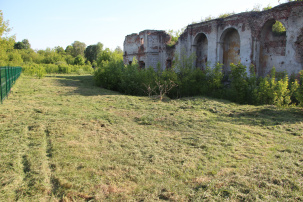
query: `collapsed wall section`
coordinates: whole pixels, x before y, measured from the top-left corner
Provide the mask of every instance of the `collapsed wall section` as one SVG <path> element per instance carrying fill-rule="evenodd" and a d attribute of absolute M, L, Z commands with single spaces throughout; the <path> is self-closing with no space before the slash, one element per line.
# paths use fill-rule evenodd
<path fill-rule="evenodd" d="M 140 69 L 141 68 L 153 67 L 156 70 L 158 63 L 162 66 L 169 57 L 169 51 L 166 51 L 166 44 L 170 41 L 171 37 L 164 31 L 160 30 L 145 30 L 137 34 L 133 34 L 125 36 L 124 47 L 124 54 L 123 56 L 125 64 L 132 64 L 134 57 L 138 61 Z"/>

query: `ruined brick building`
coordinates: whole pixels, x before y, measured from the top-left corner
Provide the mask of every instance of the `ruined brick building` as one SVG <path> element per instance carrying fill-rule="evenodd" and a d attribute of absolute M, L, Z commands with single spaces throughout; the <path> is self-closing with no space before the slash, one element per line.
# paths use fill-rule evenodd
<path fill-rule="evenodd" d="M 236 63 L 240 62 L 248 67 L 254 63 L 256 73 L 260 76 L 266 75 L 274 65 L 277 71 L 282 71 L 286 70 L 289 74 L 296 74 L 303 69 L 303 2 L 290 2 L 275 7 L 267 11 L 255 12 L 246 12 L 230 16 L 225 18 L 221 18 L 195 24 L 188 25 L 184 32 L 180 36 L 176 45 L 172 47 L 167 45 L 171 38 L 165 31 L 151 30 L 145 30 L 137 34 L 126 35 L 124 43 L 124 63 L 128 64 L 132 62 L 133 57 L 136 57 L 141 68 L 150 67 L 156 68 L 158 63 L 160 64 L 162 69 L 170 67 L 176 54 L 196 55 L 195 67 L 203 69 L 207 63 L 211 66 L 218 62 L 223 63 L 223 71 L 228 72 L 230 63 Z M 273 33 L 272 26 L 277 21 L 281 22 L 286 29 L 286 34 L 278 35 Z"/>

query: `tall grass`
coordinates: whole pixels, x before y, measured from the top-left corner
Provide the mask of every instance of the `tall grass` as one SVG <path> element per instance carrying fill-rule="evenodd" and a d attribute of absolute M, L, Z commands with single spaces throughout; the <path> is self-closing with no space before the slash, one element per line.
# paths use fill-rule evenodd
<path fill-rule="evenodd" d="M 31 76 L 35 76 L 39 78 L 43 77 L 47 74 L 69 74 L 71 73 L 80 75 L 85 74 L 89 74 L 93 73 L 94 69 L 89 65 L 78 65 L 58 64 L 42 64 L 28 63 L 22 66 L 22 68 L 23 74 Z"/>

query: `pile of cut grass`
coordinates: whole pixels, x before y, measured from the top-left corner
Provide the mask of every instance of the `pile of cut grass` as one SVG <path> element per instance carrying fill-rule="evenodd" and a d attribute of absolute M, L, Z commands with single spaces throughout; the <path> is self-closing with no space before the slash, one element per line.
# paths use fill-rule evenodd
<path fill-rule="evenodd" d="M 0 201 L 18 200 L 22 201 L 61 200 L 92 201 L 133 200 L 170 200 L 174 201 L 225 200 L 299 201 L 303 199 L 303 113 L 301 108 L 293 108 L 279 109 L 273 106 L 259 106 L 239 105 L 223 100 L 218 100 L 202 97 L 186 98 L 161 102 L 155 99 L 123 95 L 93 86 L 92 76 L 79 76 L 63 75 L 61 76 L 50 76 L 40 79 L 23 76 L 16 83 L 9 97 L 0 107 Z"/>

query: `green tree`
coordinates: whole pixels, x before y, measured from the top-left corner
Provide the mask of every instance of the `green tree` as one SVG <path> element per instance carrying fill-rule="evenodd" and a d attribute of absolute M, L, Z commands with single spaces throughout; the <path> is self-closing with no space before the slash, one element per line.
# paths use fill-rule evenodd
<path fill-rule="evenodd" d="M 64 51 L 63 47 L 59 46 L 56 46 L 55 49 L 56 53 L 61 54 L 65 54 L 65 49 Z"/>
<path fill-rule="evenodd" d="M 76 56 L 80 55 L 84 57 L 84 53 L 86 46 L 86 44 L 82 42 L 78 41 L 75 41 L 72 45 L 73 48 L 71 56 L 72 55 L 74 57 L 78 57 Z"/>
<path fill-rule="evenodd" d="M 119 46 L 117 46 L 115 50 L 115 52 L 122 54 L 123 54 L 123 51 L 121 47 Z"/>
<path fill-rule="evenodd" d="M 8 56 L 7 52 L 10 52 L 8 51 L 13 50 L 13 48 L 15 41 L 15 37 L 13 36 L 9 37 L 5 36 L 2 35 L 7 35 L 10 31 L 9 25 L 8 21 L 4 21 L 3 18 L 3 14 L 1 9 L 0 12 L 0 65 L 6 65 L 6 64 L 8 61 Z"/>
<path fill-rule="evenodd" d="M 66 54 L 71 55 L 73 54 L 73 49 L 74 49 L 72 45 L 68 45 L 65 50 Z"/>
<path fill-rule="evenodd" d="M 14 48 L 17 49 L 25 49 L 29 50 L 31 47 L 31 46 L 28 39 L 24 39 L 20 42 L 16 42 L 14 45 Z"/>
<path fill-rule="evenodd" d="M 106 48 L 105 50 L 101 52 L 101 53 L 98 57 L 97 62 L 98 66 L 101 66 L 103 61 L 109 61 L 111 60 L 111 56 L 112 54 L 109 48 Z"/>
<path fill-rule="evenodd" d="M 3 13 L 1 9 L 0 11 L 0 37 L 1 35 L 1 38 L 4 33 L 8 33 L 10 30 L 8 21 L 4 21 L 3 18 Z"/>
<path fill-rule="evenodd" d="M 85 58 L 92 63 L 95 59 L 94 60 L 95 45 L 90 45 L 88 46 L 87 46 L 84 53 L 85 53 Z"/>
<path fill-rule="evenodd" d="M 25 48 L 23 49 L 30 49 L 31 47 L 31 46 L 28 39 L 23 39 L 22 42 L 23 43 Z"/>
<path fill-rule="evenodd" d="M 74 60 L 74 64 L 77 65 L 84 65 L 85 63 L 85 59 L 80 55 L 78 55 Z"/>
<path fill-rule="evenodd" d="M 72 65 L 74 64 L 74 59 L 71 55 L 67 55 L 65 58 L 66 63 Z"/>
<path fill-rule="evenodd" d="M 101 53 L 103 49 L 103 44 L 99 42 L 97 44 L 93 45 L 91 45 L 87 47 L 86 48 L 84 54 L 85 52 L 85 58 L 92 63 L 97 60 L 98 57 Z"/>
<path fill-rule="evenodd" d="M 14 48 L 17 49 L 25 49 L 25 47 L 23 43 L 21 42 L 17 42 L 14 44 Z"/>

